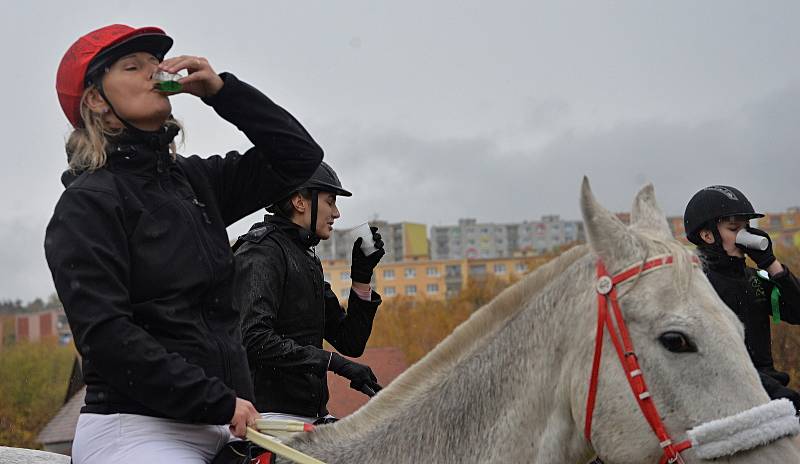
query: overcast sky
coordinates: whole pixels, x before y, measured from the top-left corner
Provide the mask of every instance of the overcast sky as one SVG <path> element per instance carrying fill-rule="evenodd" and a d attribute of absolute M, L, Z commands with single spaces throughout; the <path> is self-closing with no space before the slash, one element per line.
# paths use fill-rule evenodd
<path fill-rule="evenodd" d="M 446 225 L 468 216 L 483 221 L 514 222 L 552 214 L 579 220 L 578 195 L 581 176 L 587 174 L 600 201 L 613 211 L 628 211 L 637 188 L 652 180 L 664 211 L 679 216 L 692 193 L 707 184 L 724 183 L 740 187 L 760 211 L 779 211 L 800 204 L 800 129 L 800 3 L 791 1 L 582 1 L 295 1 L 100 1 L 6 2 L 0 21 L 2 58 L 4 168 L 0 174 L 0 299 L 46 297 L 54 290 L 43 254 L 43 232 L 63 187 L 58 179 L 67 162 L 62 144 L 70 129 L 54 94 L 55 71 L 65 50 L 80 35 L 109 23 L 162 26 L 176 41 L 171 54 L 205 55 L 217 71 L 230 71 L 263 91 L 294 114 L 316 139 L 354 197 L 340 200 L 342 228 L 355 225 L 377 214 L 381 219 Z M 174 114 L 186 125 L 186 142 L 181 153 L 205 155 L 249 148 L 245 137 L 192 96 L 173 97 Z M 229 228 L 232 237 L 244 232 L 260 213 Z"/>

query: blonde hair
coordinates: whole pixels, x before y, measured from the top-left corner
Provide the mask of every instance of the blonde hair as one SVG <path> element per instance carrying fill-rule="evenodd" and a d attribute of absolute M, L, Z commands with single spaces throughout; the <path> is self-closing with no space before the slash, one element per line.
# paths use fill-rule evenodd
<path fill-rule="evenodd" d="M 118 135 L 125 129 L 109 127 L 105 121 L 102 113 L 93 112 L 86 103 L 88 95 L 93 91 L 97 91 L 96 85 L 90 84 L 82 94 L 80 105 L 80 113 L 83 127 L 75 128 L 69 136 L 65 147 L 67 152 L 69 168 L 72 172 L 91 171 L 104 167 L 107 161 L 106 150 L 109 138 Z M 182 144 L 184 138 L 182 125 L 175 119 L 171 115 L 164 124 L 168 125 L 177 126 L 181 131 L 180 143 Z M 171 142 L 169 146 L 173 160 L 177 155 L 177 146 L 175 142 Z"/>

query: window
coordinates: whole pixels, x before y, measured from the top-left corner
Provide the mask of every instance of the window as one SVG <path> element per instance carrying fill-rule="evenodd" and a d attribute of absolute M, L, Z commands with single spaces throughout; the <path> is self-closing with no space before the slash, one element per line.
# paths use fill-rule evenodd
<path fill-rule="evenodd" d="M 350 289 L 348 288 L 346 288 L 341 291 L 341 297 L 342 299 L 346 299 L 349 297 Z"/>
<path fill-rule="evenodd" d="M 460 277 L 461 275 L 461 266 L 457 265 L 450 265 L 446 266 L 446 275 L 449 277 Z"/>
<path fill-rule="evenodd" d="M 486 266 L 485 264 L 481 264 L 479 265 L 471 265 L 469 269 L 469 273 L 471 276 L 475 276 L 486 275 Z"/>
<path fill-rule="evenodd" d="M 411 296 L 416 295 L 416 285 L 407 285 L 405 288 L 405 294 Z"/>
<path fill-rule="evenodd" d="M 340 275 L 340 280 L 350 280 L 350 275 L 348 271 L 342 271 Z"/>
<path fill-rule="evenodd" d="M 429 294 L 435 294 L 439 292 L 439 288 L 438 284 L 428 284 L 426 288 L 426 292 Z"/>
<path fill-rule="evenodd" d="M 414 268 L 405 268 L 404 273 L 405 278 L 411 278 L 416 277 L 416 269 Z"/>
<path fill-rule="evenodd" d="M 427 276 L 431 277 L 435 277 L 439 276 L 439 272 L 438 268 L 434 267 L 428 267 L 426 272 Z"/>
<path fill-rule="evenodd" d="M 516 263 L 515 270 L 520 273 L 526 272 L 528 268 L 526 263 Z"/>
<path fill-rule="evenodd" d="M 324 272 L 324 277 L 323 277 L 325 281 L 330 282 L 331 280 L 331 274 L 327 272 L 325 274 Z"/>
<path fill-rule="evenodd" d="M 396 291 L 395 287 L 391 286 L 386 286 L 388 287 L 384 287 L 384 295 L 387 296 L 394 296 L 396 295 Z"/>
<path fill-rule="evenodd" d="M 393 269 L 387 269 L 383 271 L 383 278 L 387 280 L 393 280 L 395 277 L 395 273 Z"/>
<path fill-rule="evenodd" d="M 497 274 L 505 274 L 506 272 L 506 265 L 504 264 L 495 264 L 494 267 L 494 273 Z"/>

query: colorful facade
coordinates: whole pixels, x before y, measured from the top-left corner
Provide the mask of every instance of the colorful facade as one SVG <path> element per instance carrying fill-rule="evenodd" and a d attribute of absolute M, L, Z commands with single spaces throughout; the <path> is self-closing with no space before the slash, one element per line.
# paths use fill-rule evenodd
<path fill-rule="evenodd" d="M 522 256 L 518 257 L 485 259 L 435 260 L 421 259 L 398 262 L 383 262 L 375 269 L 371 286 L 386 299 L 401 295 L 412 297 L 422 297 L 434 299 L 445 299 L 455 296 L 472 281 L 479 281 L 491 276 L 503 279 L 517 278 L 551 259 L 553 256 Z M 325 279 L 342 302 L 348 298 L 351 286 L 349 260 L 323 260 Z"/>
<path fill-rule="evenodd" d="M 764 230 L 769 233 L 771 238 L 776 245 L 787 247 L 792 247 L 800 249 L 800 207 L 793 207 L 782 213 L 767 213 L 764 218 L 757 219 L 757 227 Z"/>
<path fill-rule="evenodd" d="M 555 250 L 566 244 L 584 240 L 583 224 L 579 221 L 566 221 L 555 215 L 545 215 L 538 221 L 528 221 L 504 224 L 494 223 L 478 223 L 476 219 L 460 219 L 457 226 L 431 226 L 431 258 L 435 260 L 504 258 L 522 254 L 527 255 L 541 254 Z"/>
<path fill-rule="evenodd" d="M 383 240 L 386 253 L 383 261 L 403 261 L 423 258 L 427 259 L 430 255 L 427 233 L 427 228 L 425 224 L 406 222 L 392 223 L 376 220 L 368 221 L 370 225 L 378 227 Z M 320 242 L 316 249 L 317 256 L 322 260 L 349 260 L 352 252 L 353 243 L 356 237 L 352 236 L 352 229 L 335 229 L 331 238 Z"/>

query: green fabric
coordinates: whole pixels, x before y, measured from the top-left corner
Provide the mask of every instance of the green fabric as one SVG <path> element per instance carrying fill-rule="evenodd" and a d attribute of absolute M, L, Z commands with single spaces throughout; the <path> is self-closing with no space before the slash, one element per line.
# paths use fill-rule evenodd
<path fill-rule="evenodd" d="M 773 323 L 778 323 L 781 321 L 780 314 L 780 301 L 779 303 L 780 295 L 780 291 L 777 285 L 774 285 L 771 293 L 771 297 L 772 317 Z"/>
<path fill-rule="evenodd" d="M 770 298 L 772 313 L 772 319 L 773 323 L 777 324 L 781 321 L 780 314 L 780 296 L 781 294 L 779 289 L 777 283 L 771 280 L 767 272 L 763 270 L 757 270 L 756 275 L 761 279 L 772 283 L 773 287 L 771 293 Z"/>

